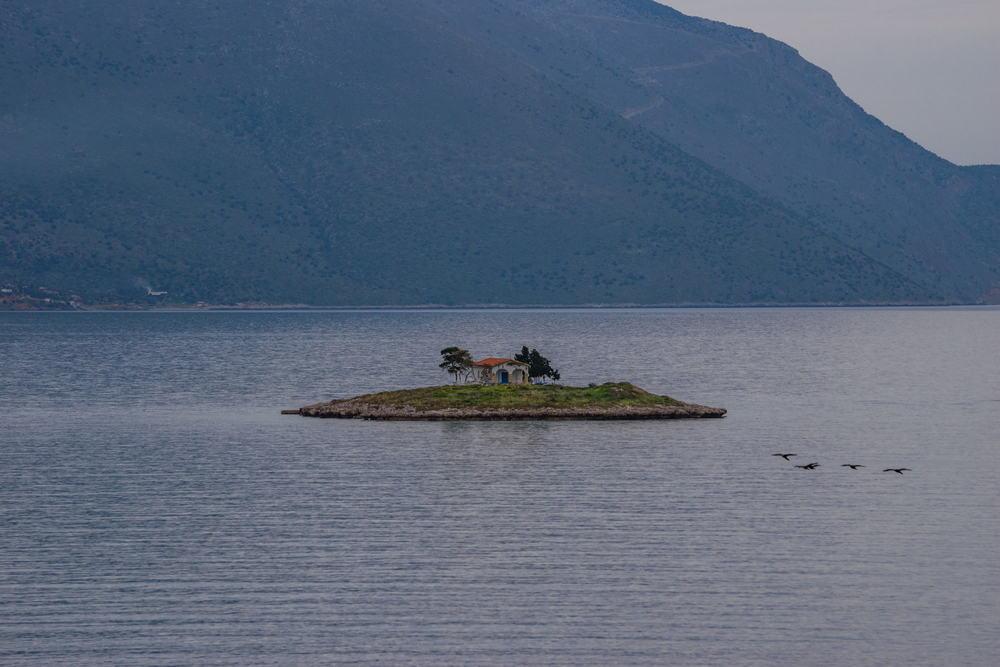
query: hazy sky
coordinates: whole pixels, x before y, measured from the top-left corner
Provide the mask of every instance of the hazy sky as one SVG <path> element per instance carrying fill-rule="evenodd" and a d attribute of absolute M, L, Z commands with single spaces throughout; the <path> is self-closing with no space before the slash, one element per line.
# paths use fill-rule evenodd
<path fill-rule="evenodd" d="M 957 164 L 1000 164 L 1000 0 L 657 0 L 684 13 L 752 29 L 789 44 L 806 59 L 830 72 L 842 90 L 865 110 L 928 149 Z"/>

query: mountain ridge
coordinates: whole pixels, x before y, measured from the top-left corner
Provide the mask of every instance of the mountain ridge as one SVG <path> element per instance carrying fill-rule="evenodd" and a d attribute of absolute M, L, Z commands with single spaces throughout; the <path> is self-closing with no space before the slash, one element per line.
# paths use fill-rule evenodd
<path fill-rule="evenodd" d="M 0 84 L 16 93 L 0 102 L 0 282 L 55 286 L 95 301 L 145 300 L 142 281 L 169 292 L 174 303 L 257 301 L 322 305 L 596 304 L 926 303 L 975 302 L 968 294 L 940 288 L 897 256 L 873 257 L 856 241 L 777 197 L 758 190 L 668 137 L 662 110 L 679 104 L 620 64 L 580 68 L 579 41 L 564 41 L 565 57 L 548 59 L 549 73 L 469 30 L 506 30 L 550 51 L 557 31 L 537 18 L 543 10 L 578 37 L 589 33 L 557 10 L 563 6 L 633 11 L 637 7 L 716 35 L 747 33 L 705 24 L 653 3 L 412 2 L 399 0 L 371 4 L 294 2 L 280 8 L 261 3 L 123 3 L 120 12 L 49 0 L 44 11 L 1 9 Z M 989 171 L 966 188 L 965 208 L 980 236 L 991 240 Z M 655 106 L 625 119 L 615 99 Z M 606 101 L 594 100 L 599 86 L 625 91 Z M 487 10 L 517 18 L 488 24 L 480 16 Z M 992 282 L 975 288 L 988 295 Z"/>
<path fill-rule="evenodd" d="M 641 44 L 642 48 L 615 50 L 620 75 L 591 87 L 598 99 L 619 110 L 648 107 L 647 113 L 631 116 L 637 123 L 786 206 L 836 238 L 931 287 L 950 280 L 958 285 L 943 287 L 949 298 L 974 299 L 996 284 L 997 247 L 990 235 L 976 234 L 984 219 L 966 225 L 965 202 L 947 190 L 975 190 L 981 186 L 968 168 L 955 166 L 926 150 L 867 113 L 839 90 L 829 73 L 803 59 L 794 48 L 753 31 L 658 9 L 642 1 L 533 2 L 510 0 L 500 3 L 509 7 L 536 8 L 563 39 L 605 48 L 616 39 Z M 637 39 L 634 33 L 611 38 L 605 30 L 577 20 L 579 6 L 604 9 L 603 22 L 649 16 L 659 22 L 642 24 L 646 32 L 681 29 L 711 43 L 678 50 L 676 40 Z M 1000 198 L 989 196 L 983 215 L 990 228 L 1000 227 Z M 694 62 L 712 71 L 710 77 L 696 75 L 691 63 L 691 52 L 715 54 Z M 439 0 L 436 4 L 456 7 L 455 0 Z M 572 90 L 579 80 L 570 76 L 565 82 Z M 553 49 L 565 53 L 572 49 L 563 43 Z M 522 57 L 530 60 L 533 50 L 521 50 Z M 793 134 L 796 124 L 811 131 Z M 976 244 L 990 247 L 969 251 Z M 896 182 L 901 171 L 906 183 Z M 588 70 L 578 63 L 574 71 Z M 574 69 L 563 62 L 562 71 Z"/>

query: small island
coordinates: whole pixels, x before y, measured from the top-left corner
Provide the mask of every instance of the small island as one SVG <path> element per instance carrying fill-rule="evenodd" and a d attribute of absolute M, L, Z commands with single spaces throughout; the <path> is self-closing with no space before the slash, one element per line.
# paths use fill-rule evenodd
<path fill-rule="evenodd" d="M 282 412 L 310 417 L 401 421 L 466 421 L 569 420 L 630 420 L 696 418 L 722 418 L 727 410 L 681 402 L 669 397 L 652 394 L 627 382 L 609 383 L 584 387 L 575 387 L 552 384 L 517 384 L 451 385 L 385 392 L 329 401 Z"/>

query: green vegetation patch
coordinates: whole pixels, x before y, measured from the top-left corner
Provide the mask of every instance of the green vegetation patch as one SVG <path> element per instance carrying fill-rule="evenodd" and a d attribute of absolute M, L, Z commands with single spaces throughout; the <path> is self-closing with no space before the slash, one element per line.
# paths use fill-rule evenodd
<path fill-rule="evenodd" d="M 469 385 L 443 386 L 385 392 L 361 396 L 351 400 L 373 405 L 411 406 L 418 411 L 441 410 L 451 408 L 481 410 L 502 409 L 557 408 L 589 408 L 677 406 L 684 404 L 669 397 L 652 394 L 627 382 L 609 383 L 586 387 L 575 387 L 559 385 Z"/>

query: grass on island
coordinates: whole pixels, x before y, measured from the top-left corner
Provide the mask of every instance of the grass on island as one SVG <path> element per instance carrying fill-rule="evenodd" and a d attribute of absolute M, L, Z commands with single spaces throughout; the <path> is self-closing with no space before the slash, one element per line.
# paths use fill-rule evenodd
<path fill-rule="evenodd" d="M 448 408 L 471 409 L 588 408 L 675 406 L 683 404 L 667 396 L 654 395 L 627 382 L 609 383 L 585 387 L 574 387 L 554 384 L 542 385 L 470 385 L 442 386 L 384 392 L 361 396 L 353 400 L 369 404 L 402 406 L 410 406 L 419 411 L 439 410 Z"/>

